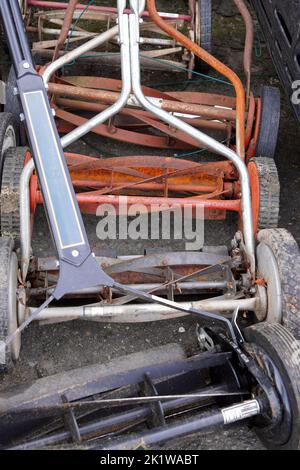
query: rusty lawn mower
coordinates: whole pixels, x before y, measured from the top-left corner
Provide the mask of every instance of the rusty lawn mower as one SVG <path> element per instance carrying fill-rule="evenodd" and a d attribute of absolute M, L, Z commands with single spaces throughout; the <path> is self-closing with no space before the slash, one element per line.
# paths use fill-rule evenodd
<path fill-rule="evenodd" d="M 116 8 L 108 11 L 119 19 L 116 24 L 64 54 L 59 53 L 68 36 L 74 12 L 83 8 L 74 1 L 58 6 L 65 9 L 63 22 L 53 22 L 62 27 L 50 65 L 38 67 L 34 64 L 17 0 L 0 0 L 1 18 L 13 65 L 7 89 L 7 107 L 1 117 L 1 182 L 0 301 L 0 368 L 4 372 L 12 368 L 20 353 L 22 331 L 34 321 L 45 324 L 77 320 L 114 323 L 144 323 L 193 316 L 198 322 L 199 353 L 188 358 L 179 345 L 171 344 L 119 358 L 107 364 L 96 365 L 41 379 L 25 387 L 0 392 L 0 443 L 2 448 L 23 449 L 55 448 L 122 449 L 151 448 L 180 437 L 246 420 L 252 425 L 267 448 L 300 449 L 300 259 L 298 245 L 288 231 L 278 228 L 279 202 L 279 180 L 273 156 L 275 151 L 274 133 L 279 117 L 277 91 L 264 90 L 265 101 L 253 97 L 250 84 L 252 22 L 244 2 L 236 0 L 248 28 L 245 53 L 246 91 L 238 76 L 209 52 L 183 34 L 169 21 L 171 14 L 158 15 L 154 0 L 141 1 L 118 0 Z M 130 205 L 142 202 L 146 207 L 169 205 L 202 207 L 206 219 L 224 219 L 229 212 L 238 214 L 238 226 L 230 247 L 208 246 L 199 251 L 149 253 L 142 256 L 112 258 L 92 252 L 81 213 L 94 214 L 99 205 L 108 202 L 116 206 L 120 197 L 125 195 Z M 162 92 L 142 86 L 140 52 L 144 17 L 171 41 L 227 78 L 234 87 L 236 98 L 202 93 Z M 91 131 L 132 143 L 142 143 L 157 148 L 203 148 L 222 158 L 209 162 L 150 156 L 115 157 L 101 160 L 63 150 Z M 120 48 L 122 82 L 99 77 L 67 77 L 55 75 L 64 65 L 93 50 L 113 38 Z M 33 253 L 31 237 L 36 207 L 44 204 L 57 257 L 38 257 Z M 18 146 L 19 133 L 18 118 L 26 129 L 27 146 Z M 49 3 L 52 23 L 54 2 L 28 1 L 27 6 Z M 98 113 L 89 118 L 83 110 Z M 150 127 L 158 132 L 146 134 Z"/>
<path fill-rule="evenodd" d="M 48 59 L 53 57 L 53 52 L 56 58 L 63 53 L 64 42 L 68 38 L 68 44 L 77 44 L 99 35 L 99 31 L 109 31 L 111 25 L 115 23 L 118 15 L 116 7 L 98 5 L 93 2 L 85 6 L 77 1 L 67 3 L 35 0 L 21 1 L 21 6 L 27 32 L 33 35 L 33 42 L 32 46 L 33 52 L 39 59 Z M 193 53 L 184 47 L 174 39 L 164 34 L 150 18 L 146 10 L 141 16 L 144 20 L 140 30 L 145 37 L 141 35 L 140 42 L 146 50 L 141 58 L 142 63 L 145 67 L 164 69 L 168 65 L 168 61 L 175 65 L 192 69 L 203 69 L 203 62 L 199 62 Z M 178 30 L 185 31 L 193 41 L 210 52 L 212 47 L 212 4 L 211 0 L 200 1 L 188 0 L 186 11 L 182 14 L 170 12 L 159 14 Z M 102 52 L 93 52 L 85 59 L 108 62 L 119 63 L 120 59 L 118 51 L 114 51 L 113 44 L 117 44 L 116 37 L 109 34 L 104 39 Z M 72 34 L 68 37 L 72 21 Z M 156 58 L 162 59 L 157 62 L 150 60 Z M 83 24 L 78 25 L 79 19 Z M 55 38 L 59 36 L 59 41 Z"/>

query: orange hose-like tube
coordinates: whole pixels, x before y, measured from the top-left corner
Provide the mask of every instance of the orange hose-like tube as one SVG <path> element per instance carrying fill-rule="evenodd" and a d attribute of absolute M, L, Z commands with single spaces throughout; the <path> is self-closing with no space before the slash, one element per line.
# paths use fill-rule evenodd
<path fill-rule="evenodd" d="M 233 85 L 235 89 L 237 101 L 236 105 L 237 117 L 236 123 L 237 139 L 237 151 L 241 158 L 245 158 L 245 91 L 242 83 L 238 76 L 228 67 L 216 58 L 203 49 L 173 27 L 161 18 L 157 11 L 155 0 L 147 0 L 147 4 L 150 17 L 157 26 L 198 57 L 228 79 Z"/>

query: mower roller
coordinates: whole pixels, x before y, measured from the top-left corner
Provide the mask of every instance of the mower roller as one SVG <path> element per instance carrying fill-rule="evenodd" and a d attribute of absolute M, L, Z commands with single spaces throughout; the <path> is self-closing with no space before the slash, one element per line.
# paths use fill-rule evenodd
<path fill-rule="evenodd" d="M 32 58 L 17 0 L 0 1 L 0 11 L 16 77 L 14 92 L 21 108 L 21 120 L 27 129 L 28 147 L 16 147 L 11 140 L 2 159 L 0 268 L 0 361 L 2 371 L 10 370 L 20 353 L 22 331 L 33 322 L 58 323 L 76 319 L 114 323 L 143 323 L 192 316 L 198 321 L 197 336 L 200 352 L 188 358 L 177 345 L 166 345 L 155 350 L 124 357 L 107 364 L 93 366 L 37 381 L 20 390 L 13 389 L 0 392 L 0 442 L 3 448 L 58 448 L 127 449 L 148 448 L 201 431 L 246 420 L 250 422 L 267 448 L 298 449 L 300 445 L 300 347 L 300 259 L 298 245 L 286 230 L 278 229 L 279 185 L 275 162 L 269 155 L 247 156 L 245 124 L 251 101 L 249 91 L 233 71 L 170 25 L 157 12 L 154 0 L 147 0 L 148 14 L 154 24 L 204 62 L 224 75 L 233 85 L 236 95 L 234 103 L 227 111 L 234 111 L 235 141 L 226 145 L 163 107 L 160 99 L 143 89 L 141 82 L 140 46 L 141 15 L 145 8 L 145 1 L 118 0 L 118 23 L 113 32 L 118 35 L 121 54 L 122 88 L 111 103 L 92 118 L 76 123 L 71 131 L 60 137 L 53 114 L 51 96 L 57 83 L 49 80 L 67 62 L 96 47 L 111 30 L 56 59 L 45 69 L 37 71 Z M 148 253 L 142 256 L 115 257 L 92 253 L 81 213 L 94 213 L 97 207 L 108 202 L 115 205 L 125 196 L 129 206 L 142 202 L 147 209 L 156 203 L 156 211 L 164 212 L 166 204 L 202 208 L 205 218 L 224 218 L 227 212 L 236 212 L 239 217 L 239 226 L 230 246 L 205 246 L 199 251 Z M 103 160 L 65 152 L 65 148 L 133 104 L 150 119 L 176 130 L 220 158 L 213 162 L 197 162 L 161 157 L 119 157 Z M 44 205 L 57 253 L 57 257 L 38 257 L 34 255 L 31 241 L 35 210 L 38 204 Z M 15 252 L 13 237 L 20 249 Z"/>

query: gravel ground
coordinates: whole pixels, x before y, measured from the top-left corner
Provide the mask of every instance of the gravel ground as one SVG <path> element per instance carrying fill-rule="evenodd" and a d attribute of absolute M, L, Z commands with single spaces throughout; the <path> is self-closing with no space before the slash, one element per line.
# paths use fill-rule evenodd
<path fill-rule="evenodd" d="M 14 371 L 10 375 L 0 379 L 0 385 L 2 389 L 11 384 L 19 383 L 86 365 L 104 361 L 135 351 L 139 351 L 170 342 L 180 342 L 188 354 L 197 349 L 195 334 L 196 322 L 190 319 L 178 321 L 166 322 L 159 325 L 151 324 L 134 326 L 101 325 L 85 322 L 75 322 L 68 324 L 45 326 L 32 325 L 24 334 L 21 357 Z M 300 133 L 291 111 L 283 95 L 282 97 L 282 115 L 277 160 L 282 186 L 281 219 L 280 225 L 289 229 L 299 242 L 300 238 L 300 215 L 298 209 L 300 194 L 300 167 L 298 163 L 300 142 Z M 241 48 L 243 33 L 239 18 L 227 1 L 215 1 L 216 18 L 214 46 L 216 55 L 221 58 L 226 58 L 226 62 L 235 69 L 239 71 L 242 60 Z M 192 450 L 207 449 L 263 449 L 253 433 L 246 427 L 233 427 L 232 429 L 210 433 L 206 436 L 198 435 L 182 441 L 169 444 L 167 448 Z M 261 39 L 256 48 L 259 56 L 254 57 L 252 86 L 255 92 L 259 91 L 262 83 L 280 86 L 256 20 L 257 38 Z M 138 153 L 139 149 L 89 137 L 88 142 L 94 146 L 89 149 L 83 141 L 72 148 L 79 152 L 99 156 L 99 152 L 94 147 L 101 148 L 101 152 L 107 151 L 127 155 Z M 40 212 L 35 226 L 34 249 L 37 254 L 47 253 L 52 250 L 49 241 L 49 233 L 42 213 Z M 206 225 L 206 244 L 220 243 L 221 232 L 225 243 L 229 242 L 232 233 L 233 225 L 219 223 Z M 144 243 L 129 244 L 123 242 L 109 245 L 109 249 L 117 249 L 118 254 L 143 253 Z M 100 252 L 103 248 L 95 236 L 96 218 L 86 217 L 86 222 L 94 250 Z M 205 87 L 206 82 L 193 87 L 199 89 Z M 181 81 L 183 77 L 178 75 L 171 80 Z M 167 10 L 168 1 L 160 2 Z M 149 80 L 153 83 L 155 76 L 151 74 Z M 172 248 L 165 245 L 165 250 Z M 222 87 L 217 89 L 222 92 Z"/>

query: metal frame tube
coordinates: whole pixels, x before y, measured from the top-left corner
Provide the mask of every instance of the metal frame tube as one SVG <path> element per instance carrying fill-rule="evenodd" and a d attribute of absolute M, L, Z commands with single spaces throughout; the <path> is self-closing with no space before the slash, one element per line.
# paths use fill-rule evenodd
<path fill-rule="evenodd" d="M 46 88 L 53 74 L 58 70 L 69 63 L 75 60 L 86 53 L 98 47 L 118 35 L 118 24 L 111 29 L 106 31 L 100 35 L 83 44 L 79 47 L 65 54 L 49 65 L 46 69 L 43 74 L 43 78 Z"/>
<path fill-rule="evenodd" d="M 61 139 L 62 148 L 65 148 L 85 135 L 95 127 L 103 123 L 113 116 L 117 114 L 121 109 L 125 107 L 129 99 L 131 91 L 131 81 L 130 58 L 129 33 L 127 16 L 123 15 L 123 12 L 126 6 L 126 0 L 118 0 L 119 24 L 118 28 L 121 51 L 122 88 L 122 90 L 119 98 L 113 105 L 75 129 Z M 143 1 L 141 6 L 145 7 L 145 2 Z M 144 10 L 140 7 L 139 12 Z"/>
<path fill-rule="evenodd" d="M 150 97 L 148 95 L 148 99 L 159 104 L 161 108 L 168 112 L 177 113 L 182 113 L 187 118 L 192 118 L 196 116 L 203 118 L 222 120 L 234 121 L 236 116 L 236 111 L 209 105 L 188 103 L 160 98 Z M 120 93 L 108 90 L 98 90 L 76 86 L 54 83 L 49 83 L 49 92 L 54 95 L 79 99 L 84 99 L 93 103 L 98 102 L 111 105 L 116 103 L 120 98 Z M 139 105 L 133 98 L 123 104 L 131 108 L 139 108 Z"/>
<path fill-rule="evenodd" d="M 35 167 L 33 159 L 31 158 L 24 168 L 21 175 L 20 182 L 20 229 L 21 251 L 21 266 L 22 278 L 24 282 L 27 276 L 30 260 L 32 252 L 31 245 L 31 235 L 30 212 L 30 180 L 33 173 Z"/>
<path fill-rule="evenodd" d="M 229 79 L 234 86 L 237 98 L 237 118 L 236 122 L 237 138 L 236 136 L 237 144 L 237 151 L 240 157 L 244 159 L 245 155 L 245 93 L 243 85 L 239 77 L 228 67 L 195 43 L 186 36 L 178 31 L 160 17 L 157 11 L 155 0 L 147 0 L 147 4 L 150 17 L 154 22 L 154 23 L 188 50 L 205 62 L 224 76 Z M 136 12 L 136 7 L 138 0 L 130 0 L 132 5 L 134 5 L 134 9 Z"/>
<path fill-rule="evenodd" d="M 139 48 L 139 20 L 136 14 L 130 14 L 129 19 L 130 43 L 131 69 L 132 77 L 132 88 L 136 98 L 141 106 L 173 127 L 182 131 L 199 141 L 200 144 L 232 161 L 239 172 L 242 190 L 242 217 L 243 223 L 245 244 L 252 274 L 255 275 L 255 249 L 252 214 L 251 195 L 249 176 L 245 163 L 238 154 L 219 142 L 165 111 L 159 108 L 149 101 L 143 92 L 141 82 Z M 136 11 L 136 0 L 131 0 L 131 4 L 134 11 Z"/>
<path fill-rule="evenodd" d="M 77 48 L 64 55 L 53 62 L 47 67 L 43 74 L 43 78 L 46 88 L 52 76 L 55 72 L 70 62 L 75 60 L 84 54 L 98 47 L 104 43 L 110 40 L 119 34 L 119 26 L 117 25 L 112 28 L 108 30 Z M 119 14 L 123 12 L 126 6 L 126 0 L 118 0 L 118 8 Z M 140 15 L 144 11 L 145 7 L 146 0 L 142 0 L 139 11 Z"/>
<path fill-rule="evenodd" d="M 226 290 L 228 287 L 228 283 L 225 281 L 201 281 L 197 282 L 182 282 L 176 283 L 175 287 L 175 292 L 177 292 L 176 290 L 186 292 L 192 291 L 207 290 Z M 159 291 L 161 292 L 166 291 L 166 287 L 162 284 L 154 283 L 150 284 L 144 283 L 146 284 L 128 284 L 129 287 L 146 292 L 151 291 Z M 99 295 L 99 287 L 94 287 L 92 288 L 77 290 L 76 294 L 71 294 L 67 297 L 76 297 L 82 295 Z M 37 287 L 30 290 L 31 297 L 35 295 L 41 295 L 47 293 L 53 293 L 54 289 L 41 288 Z M 114 289 L 112 289 L 112 292 L 119 292 Z"/>
<path fill-rule="evenodd" d="M 146 197 L 142 196 L 126 196 L 127 204 L 129 206 L 136 204 L 143 204 L 148 210 L 152 210 L 152 205 L 158 205 L 162 207 L 159 209 L 155 208 L 154 210 L 159 212 L 170 208 L 165 206 L 175 206 L 179 207 L 190 206 L 194 210 L 198 207 L 207 210 L 209 209 L 214 210 L 240 212 L 241 210 L 241 201 L 238 199 L 233 200 L 219 199 L 181 198 Z M 118 208 L 122 196 L 110 195 L 105 195 L 103 196 L 95 191 L 94 192 L 84 193 L 77 193 L 76 198 L 83 213 L 95 214 L 98 206 L 105 204 L 109 204 Z M 35 200 L 36 204 L 43 204 L 43 198 L 41 192 L 37 191 Z"/>
<path fill-rule="evenodd" d="M 61 143 L 64 148 L 76 141 L 89 132 L 95 127 L 103 123 L 116 114 L 124 107 L 125 107 L 130 96 L 131 90 L 130 56 L 129 53 L 129 38 L 128 23 L 124 21 L 126 19 L 122 16 L 120 19 L 120 31 L 121 53 L 122 86 L 122 91 L 118 99 L 114 104 L 80 126 L 76 128 L 68 134 L 61 138 Z"/>
<path fill-rule="evenodd" d="M 165 320 L 184 317 L 190 314 L 182 312 L 177 310 L 173 310 L 165 306 L 156 304 L 139 304 L 117 305 L 107 305 L 101 306 L 96 304 L 94 305 L 75 307 L 58 307 L 48 308 L 41 312 L 35 321 L 39 321 L 55 323 L 76 320 L 82 320 L 117 323 L 141 323 Z M 215 299 L 195 302 L 186 302 L 178 304 L 185 309 L 204 309 L 208 312 L 213 312 L 218 311 L 223 313 L 236 311 L 237 307 L 241 311 L 255 311 L 257 307 L 257 303 L 260 299 L 255 298 L 236 300 L 222 300 Z M 29 313 L 33 312 L 36 308 L 30 308 Z"/>

